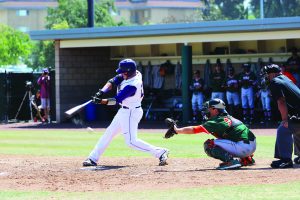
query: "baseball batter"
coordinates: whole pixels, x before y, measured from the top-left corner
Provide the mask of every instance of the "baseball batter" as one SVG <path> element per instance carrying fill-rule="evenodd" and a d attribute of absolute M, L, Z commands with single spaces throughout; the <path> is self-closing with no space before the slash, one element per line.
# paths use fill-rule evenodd
<path fill-rule="evenodd" d="M 124 136 L 126 144 L 130 147 L 134 149 L 152 154 L 154 157 L 159 158 L 159 165 L 162 166 L 167 164 L 169 150 L 151 145 L 137 138 L 138 125 L 143 115 L 143 110 L 141 107 L 141 103 L 144 95 L 143 88 L 142 76 L 140 72 L 136 70 L 136 63 L 131 59 L 125 59 L 120 61 L 118 68 L 116 71 L 119 74 L 107 82 L 102 89 L 98 91 L 93 99 L 93 102 L 99 104 L 112 105 L 119 104 L 120 108 L 109 126 L 92 151 L 87 159 L 83 162 L 83 166 L 96 166 L 99 159 L 115 135 L 116 136 L 119 132 Z M 117 88 L 117 95 L 113 98 L 101 99 L 102 95 L 112 89 L 115 85 Z"/>
<path fill-rule="evenodd" d="M 256 142 L 254 134 L 239 120 L 229 115 L 228 114 L 225 108 L 225 103 L 220 99 L 213 99 L 207 102 L 206 102 L 204 106 L 206 109 L 208 120 L 201 125 L 195 126 L 190 126 L 179 128 L 175 125 L 168 130 L 164 138 L 171 138 L 170 131 L 174 131 L 174 134 L 190 134 L 205 133 L 214 135 L 217 139 L 208 139 L 204 144 L 204 149 L 207 155 L 214 158 L 221 160 L 222 162 L 217 169 L 223 170 L 239 168 L 242 166 L 248 166 L 254 164 L 253 154 L 256 149 Z"/>

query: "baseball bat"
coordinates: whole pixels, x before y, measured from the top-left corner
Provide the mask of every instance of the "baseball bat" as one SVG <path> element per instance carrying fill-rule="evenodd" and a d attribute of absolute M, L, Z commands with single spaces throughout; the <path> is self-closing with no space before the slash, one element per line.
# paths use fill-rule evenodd
<path fill-rule="evenodd" d="M 66 111 L 65 113 L 67 117 L 71 117 L 72 116 L 76 113 L 77 113 L 83 108 L 87 105 L 93 101 L 91 100 L 88 101 L 84 103 L 74 107 Z"/>

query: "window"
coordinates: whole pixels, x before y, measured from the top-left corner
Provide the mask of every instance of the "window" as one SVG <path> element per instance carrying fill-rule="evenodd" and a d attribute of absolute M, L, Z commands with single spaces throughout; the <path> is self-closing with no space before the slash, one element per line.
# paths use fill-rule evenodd
<path fill-rule="evenodd" d="M 18 30 L 22 32 L 28 32 L 29 31 L 29 27 L 21 26 L 17 28 L 19 29 Z"/>
<path fill-rule="evenodd" d="M 29 10 L 17 10 L 17 14 L 16 12 L 17 16 L 28 16 L 29 14 Z"/>

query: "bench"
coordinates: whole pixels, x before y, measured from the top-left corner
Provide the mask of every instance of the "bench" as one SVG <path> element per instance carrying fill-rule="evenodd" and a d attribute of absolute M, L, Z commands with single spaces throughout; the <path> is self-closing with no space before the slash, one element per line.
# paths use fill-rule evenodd
<path fill-rule="evenodd" d="M 182 108 L 181 98 L 180 96 L 176 96 L 169 98 L 162 101 L 162 105 L 160 107 L 154 106 L 153 106 L 155 99 L 152 99 L 152 106 L 151 103 L 146 106 L 144 106 L 145 119 L 148 120 L 163 120 L 168 117 L 174 118 L 175 119 L 179 119 L 181 116 L 182 109 L 181 110 L 180 105 Z"/>

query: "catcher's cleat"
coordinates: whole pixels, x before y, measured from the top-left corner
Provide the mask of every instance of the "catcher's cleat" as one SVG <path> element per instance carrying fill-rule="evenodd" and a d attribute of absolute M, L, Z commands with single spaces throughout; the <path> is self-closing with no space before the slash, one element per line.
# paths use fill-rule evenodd
<path fill-rule="evenodd" d="M 169 152 L 169 150 L 165 149 L 164 153 L 159 157 L 159 166 L 161 166 L 168 165 L 167 161 Z"/>
<path fill-rule="evenodd" d="M 238 160 L 234 159 L 228 162 L 224 162 L 219 165 L 220 166 L 215 169 L 221 170 L 236 169 L 240 168 L 242 166 L 240 162 Z"/>
<path fill-rule="evenodd" d="M 251 166 L 255 164 L 255 159 L 254 161 L 253 155 L 250 155 L 250 156 L 242 158 L 239 159 L 241 160 L 239 160 L 242 166 Z"/>
<path fill-rule="evenodd" d="M 83 162 L 83 167 L 93 166 L 97 166 L 97 163 L 92 160 L 88 158 Z"/>

